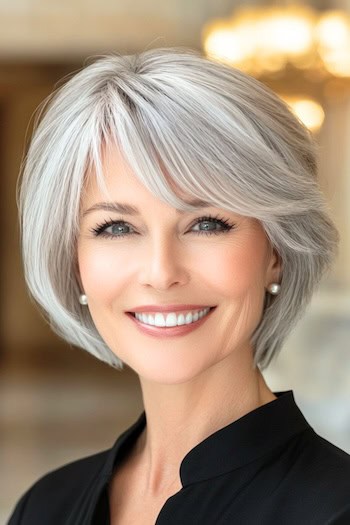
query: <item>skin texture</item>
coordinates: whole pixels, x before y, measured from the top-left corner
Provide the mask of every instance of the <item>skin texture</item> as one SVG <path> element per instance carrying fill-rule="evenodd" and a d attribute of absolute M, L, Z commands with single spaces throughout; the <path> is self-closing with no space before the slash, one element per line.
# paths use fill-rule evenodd
<path fill-rule="evenodd" d="M 98 331 L 114 353 L 139 376 L 148 426 L 138 439 L 123 472 L 124 479 L 133 479 L 133 495 L 146 501 L 160 502 L 180 489 L 179 466 L 186 453 L 209 435 L 254 409 L 276 398 L 266 384 L 259 369 L 253 367 L 253 353 L 249 339 L 261 318 L 267 285 L 280 281 L 281 268 L 278 255 L 273 251 L 259 221 L 214 207 L 178 216 L 174 208 L 154 197 L 136 177 L 116 148 L 104 149 L 103 166 L 109 200 L 131 204 L 140 210 L 140 216 L 129 216 L 101 210 L 83 214 L 92 206 L 107 199 L 99 191 L 94 176 L 89 179 L 82 197 L 80 228 L 77 248 L 79 277 L 82 291 L 88 296 L 88 307 Z M 184 303 L 218 306 L 202 326 L 186 335 L 164 340 L 141 333 L 124 312 L 142 304 L 159 304 Z M 90 230 L 111 219 L 128 223 L 121 231 L 138 233 L 111 238 L 96 237 Z M 194 233 L 203 230 L 202 222 L 195 224 L 196 219 L 207 214 L 228 220 L 235 227 L 226 233 L 223 226 L 216 226 L 222 233 L 209 235 Z M 118 498 L 118 476 L 110 490 L 110 499 Z M 177 192 L 180 197 L 192 198 Z"/>

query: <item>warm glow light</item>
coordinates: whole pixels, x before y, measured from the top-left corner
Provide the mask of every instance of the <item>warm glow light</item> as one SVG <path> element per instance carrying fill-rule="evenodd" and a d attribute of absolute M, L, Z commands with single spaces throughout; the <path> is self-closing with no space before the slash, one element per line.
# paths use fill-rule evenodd
<path fill-rule="evenodd" d="M 334 51 L 332 52 L 324 53 L 322 58 L 327 70 L 335 76 L 342 77 L 350 77 L 350 46 L 348 51 L 343 49 Z"/>
<path fill-rule="evenodd" d="M 309 129 L 313 132 L 318 131 L 322 125 L 325 117 L 323 109 L 321 105 L 313 99 L 300 97 L 295 97 L 281 96 L 282 99 L 289 105 L 291 109 L 296 115 L 304 124 Z"/>
<path fill-rule="evenodd" d="M 225 61 L 238 62 L 242 59 L 242 55 L 243 51 L 240 45 L 239 37 L 227 26 L 221 25 L 221 27 L 217 27 L 216 31 L 209 34 L 205 42 L 205 50 L 207 53 Z"/>
<path fill-rule="evenodd" d="M 335 76 L 345 77 L 350 75 L 350 16 L 338 11 L 332 11 L 320 17 L 320 19 L 315 30 L 315 33 L 319 43 L 319 53 L 327 70 Z"/>
<path fill-rule="evenodd" d="M 300 9 L 296 10 L 290 9 L 266 10 L 263 11 L 258 24 L 258 29 L 260 45 L 271 53 L 275 53 L 278 49 L 279 53 L 287 55 L 298 55 L 307 52 L 312 44 L 312 19 L 307 16 L 301 16 Z"/>
<path fill-rule="evenodd" d="M 236 10 L 230 19 L 215 20 L 205 25 L 202 34 L 203 45 L 207 54 L 214 55 L 218 60 L 222 59 L 234 66 L 256 75 L 283 70 L 289 63 L 298 68 L 303 69 L 315 67 L 318 72 L 321 68 L 335 76 L 350 76 L 350 16 L 340 11 L 329 11 L 321 15 L 309 7 L 289 5 L 285 7 L 250 7 Z"/>
<path fill-rule="evenodd" d="M 337 11 L 331 11 L 321 16 L 317 25 L 315 28 L 315 33 L 322 48 L 330 49 L 334 49 L 349 45 L 350 29 L 350 20 L 348 16 L 341 12 Z"/>

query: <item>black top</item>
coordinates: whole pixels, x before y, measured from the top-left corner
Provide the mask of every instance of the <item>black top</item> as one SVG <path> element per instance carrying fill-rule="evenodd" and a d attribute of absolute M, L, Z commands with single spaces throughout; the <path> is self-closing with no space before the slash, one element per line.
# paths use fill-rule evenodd
<path fill-rule="evenodd" d="M 181 490 L 169 498 L 160 510 L 155 525 L 332 525 L 350 525 L 350 455 L 316 434 L 296 405 L 292 390 L 274 393 L 278 398 L 257 408 L 209 436 L 187 453 L 180 465 Z M 144 411 L 137 421 L 121 435 L 110 449 L 72 462 L 46 474 L 33 484 L 17 503 L 8 525 L 110 525 L 107 485 L 117 464 L 133 444 L 147 423 Z"/>

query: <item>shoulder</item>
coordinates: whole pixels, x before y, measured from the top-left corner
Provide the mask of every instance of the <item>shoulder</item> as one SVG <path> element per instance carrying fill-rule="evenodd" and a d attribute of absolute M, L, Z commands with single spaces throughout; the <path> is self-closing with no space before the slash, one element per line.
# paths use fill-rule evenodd
<path fill-rule="evenodd" d="M 98 475 L 102 470 L 110 451 L 109 449 L 101 452 L 72 461 L 45 474 L 32 484 L 17 502 L 9 520 L 8 525 L 37 525 L 39 514 L 41 523 L 49 523 L 53 525 L 66 523 L 65 519 L 69 514 L 75 503 L 79 500 L 95 486 L 98 480 Z"/>
<path fill-rule="evenodd" d="M 115 462 L 121 453 L 121 449 L 126 450 L 132 435 L 145 421 L 144 411 L 136 422 L 119 435 L 112 447 L 99 452 L 68 463 L 47 473 L 36 481 L 19 499 L 14 509 L 7 525 L 38 525 L 38 523 L 53 525 L 81 525 L 86 523 L 86 516 L 90 516 L 94 511 L 94 507 L 103 488 L 110 476 Z"/>
<path fill-rule="evenodd" d="M 302 452 L 300 456 L 300 461 L 303 468 L 305 478 L 314 483 L 320 488 L 321 486 L 329 487 L 332 482 L 340 490 L 343 486 L 349 496 L 350 460 L 350 455 L 346 452 L 319 435 L 311 428 L 309 431 L 304 433 L 303 440 L 303 445 Z"/>
<path fill-rule="evenodd" d="M 285 498 L 294 501 L 297 508 L 293 511 L 301 518 L 309 515 L 309 523 L 340 524 L 350 523 L 350 455 L 319 435 L 311 428 L 302 434 L 301 442 L 295 451 L 296 457 L 290 464 L 285 481 Z"/>

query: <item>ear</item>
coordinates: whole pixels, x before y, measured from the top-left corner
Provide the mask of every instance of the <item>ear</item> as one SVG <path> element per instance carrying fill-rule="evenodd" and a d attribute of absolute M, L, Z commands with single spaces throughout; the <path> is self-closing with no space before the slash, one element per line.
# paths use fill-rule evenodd
<path fill-rule="evenodd" d="M 280 283 L 282 276 L 283 267 L 283 263 L 281 257 L 275 248 L 272 248 L 270 255 L 270 259 L 267 271 L 267 277 L 268 281 L 265 286 L 267 286 L 272 283 Z"/>

